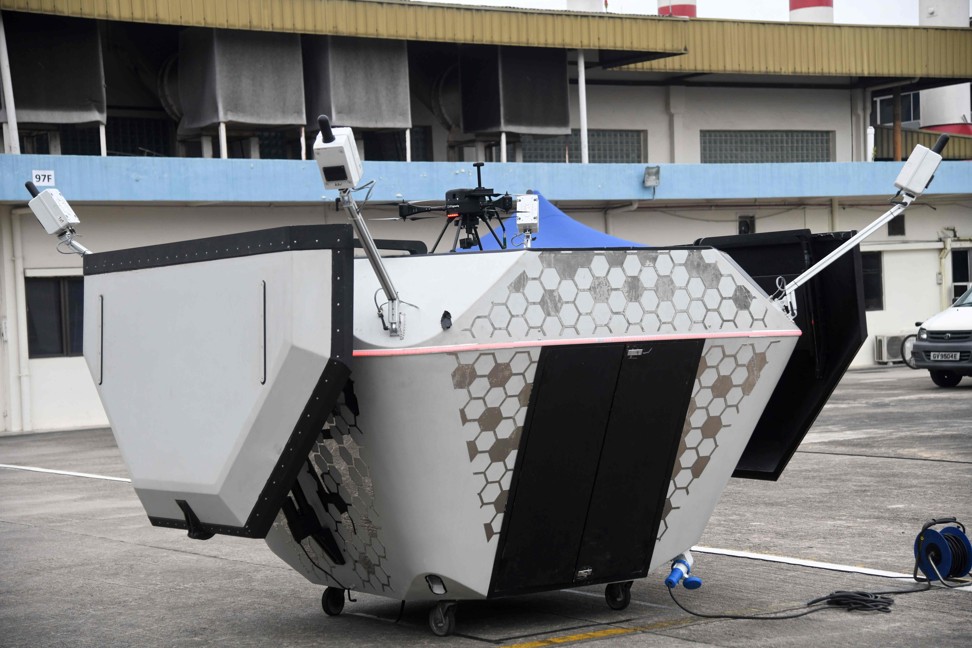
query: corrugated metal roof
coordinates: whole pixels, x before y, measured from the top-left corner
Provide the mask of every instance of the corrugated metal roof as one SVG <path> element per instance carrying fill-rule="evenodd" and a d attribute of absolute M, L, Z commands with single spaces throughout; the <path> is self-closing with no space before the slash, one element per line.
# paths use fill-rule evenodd
<path fill-rule="evenodd" d="M 107 20 L 400 39 L 407 40 L 649 52 L 672 54 L 687 53 L 632 66 L 627 69 L 680 74 L 752 74 L 898 78 L 972 79 L 972 29 L 911 27 L 891 27 L 661 18 L 610 14 L 583 14 L 424 4 L 387 0 L 0 0 L 0 8 Z"/>
<path fill-rule="evenodd" d="M 911 27 L 878 27 L 847 25 L 748 22 L 713 20 L 690 20 L 688 26 L 688 52 L 685 56 L 635 65 L 633 69 L 680 73 L 729 73 L 823 76 L 972 78 L 972 29 Z"/>
<path fill-rule="evenodd" d="M 930 149 L 942 133 L 925 130 L 902 130 L 902 150 L 906 158 L 918 143 Z M 950 134 L 950 139 L 942 154 L 943 158 L 949 160 L 972 160 L 972 137 Z M 875 140 L 876 158 L 881 159 L 893 159 L 893 131 L 891 127 L 877 126 L 875 130 Z"/>
<path fill-rule="evenodd" d="M 337 0 L 0 0 L 3 9 L 132 22 L 146 22 L 179 25 L 430 41 L 563 48 L 603 49 L 677 54 L 685 51 L 685 22 L 654 18 L 636 19 L 612 14 L 592 15 L 532 11 L 502 10 L 465 6 L 431 5 L 388 1 Z"/>

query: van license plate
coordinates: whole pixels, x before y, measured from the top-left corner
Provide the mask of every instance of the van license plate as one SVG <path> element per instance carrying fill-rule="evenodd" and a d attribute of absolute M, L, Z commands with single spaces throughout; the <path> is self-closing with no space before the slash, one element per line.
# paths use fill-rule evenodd
<path fill-rule="evenodd" d="M 930 352 L 929 355 L 931 361 L 959 361 L 959 352 Z"/>

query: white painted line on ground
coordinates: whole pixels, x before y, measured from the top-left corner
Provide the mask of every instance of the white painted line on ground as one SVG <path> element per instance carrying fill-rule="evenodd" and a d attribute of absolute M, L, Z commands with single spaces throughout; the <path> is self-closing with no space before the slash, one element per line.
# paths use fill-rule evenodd
<path fill-rule="evenodd" d="M 867 575 L 894 578 L 912 579 L 912 575 L 903 573 L 879 570 L 862 567 L 780 556 L 727 549 L 697 546 L 690 549 L 694 552 L 743 558 L 801 566 Z"/>
<path fill-rule="evenodd" d="M 883 577 L 906 579 L 912 579 L 913 575 L 907 574 L 847 565 L 780 556 L 728 549 L 694 546 L 691 550 L 698 553 L 736 557 L 844 572 Z M 4 464 L 0 464 L 0 468 L 94 479 L 130 483 L 132 479 L 78 472 L 56 470 L 27 466 Z M 562 591 L 584 596 L 601 598 L 600 594 L 567 589 Z M 656 604 L 634 600 L 633 603 L 653 607 L 666 607 Z M 972 585 L 953 589 L 972 592 Z M 366 614 L 356 613 L 360 616 L 371 616 Z"/>
<path fill-rule="evenodd" d="M 19 470 L 76 477 L 80 477 L 110 481 L 130 483 L 132 479 L 77 472 L 55 470 L 36 467 L 4 464 L 0 464 L 0 468 Z"/>

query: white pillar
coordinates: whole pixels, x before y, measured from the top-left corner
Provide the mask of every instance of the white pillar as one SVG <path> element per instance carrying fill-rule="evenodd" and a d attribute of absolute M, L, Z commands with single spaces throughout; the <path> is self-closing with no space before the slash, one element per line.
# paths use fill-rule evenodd
<path fill-rule="evenodd" d="M 405 152 L 406 162 L 411 162 L 412 158 L 411 141 L 411 129 L 406 127 L 405 132 Z"/>
<path fill-rule="evenodd" d="M 61 139 L 59 131 L 51 131 L 48 133 L 49 155 L 62 155 Z"/>
<path fill-rule="evenodd" d="M 685 88 L 680 86 L 669 86 L 668 91 L 668 106 L 670 129 L 669 127 L 670 150 L 670 163 L 684 162 L 680 147 L 682 143 L 683 124 L 686 100 L 685 93 Z"/>
<path fill-rule="evenodd" d="M 225 122 L 219 122 L 218 133 L 219 138 L 220 158 L 223 159 L 228 159 L 228 147 L 226 126 Z"/>
<path fill-rule="evenodd" d="M 7 399 L 4 403 L 0 398 L 0 406 L 6 406 L 8 413 L 6 432 L 19 432 L 23 430 L 21 411 L 19 376 L 19 351 L 21 340 L 16 302 L 16 282 L 14 248 L 12 238 L 12 220 L 20 217 L 12 214 L 8 216 L 0 216 L 0 261 L 3 265 L 1 273 L 3 282 L 3 318 L 1 323 L 3 338 L 0 344 L 5 345 Z"/>
<path fill-rule="evenodd" d="M 586 69 L 585 56 L 583 50 L 578 50 L 577 58 L 578 78 L 579 111 L 580 127 L 581 162 L 585 164 L 589 163 L 588 133 L 587 112 L 586 83 Z"/>
<path fill-rule="evenodd" d="M 27 331 L 26 310 L 26 290 L 23 257 L 23 243 L 20 213 L 15 209 L 12 213 L 12 230 L 14 265 L 14 285 L 17 322 L 17 331 L 22 334 Z M 28 344 L 25 335 L 18 335 L 20 339 L 18 345 L 18 370 L 19 378 L 21 431 L 26 432 L 32 431 Z"/>
<path fill-rule="evenodd" d="M 875 130 L 873 126 L 868 126 L 866 137 L 866 153 L 865 160 L 868 162 L 874 162 L 874 157 L 875 135 Z"/>
<path fill-rule="evenodd" d="M 201 157 L 206 158 L 212 158 L 213 156 L 212 137 L 207 135 L 202 135 L 200 139 Z"/>
<path fill-rule="evenodd" d="M 105 124 L 99 124 L 99 132 L 100 146 L 101 156 L 107 156 L 106 128 Z"/>
<path fill-rule="evenodd" d="M 305 127 L 301 126 L 299 130 L 299 139 L 301 154 L 301 160 L 306 160 L 306 148 L 307 150 L 306 142 L 306 138 Z"/>
<path fill-rule="evenodd" d="M 500 133 L 500 162 L 507 163 L 507 140 L 506 131 Z"/>
<path fill-rule="evenodd" d="M 3 22 L 2 11 L 0 11 L 0 86 L 2 84 L 3 102 L 6 113 L 6 119 L 4 135 L 5 153 L 20 154 L 19 136 L 13 90 L 5 32 Z"/>

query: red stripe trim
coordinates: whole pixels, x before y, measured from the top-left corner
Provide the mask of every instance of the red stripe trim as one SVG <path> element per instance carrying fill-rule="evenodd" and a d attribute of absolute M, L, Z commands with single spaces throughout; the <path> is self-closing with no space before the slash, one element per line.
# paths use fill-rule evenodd
<path fill-rule="evenodd" d="M 421 355 L 509 349 L 625 342 L 630 343 L 648 341 L 660 341 L 694 339 L 719 339 L 785 337 L 799 337 L 801 333 L 800 329 L 784 330 L 744 331 L 694 334 L 664 334 L 644 336 L 625 336 L 546 340 L 524 341 L 427 347 L 416 347 L 393 349 L 361 349 L 353 351 L 353 357 L 379 357 Z"/>
<path fill-rule="evenodd" d="M 660 15 L 668 15 L 688 17 L 693 18 L 697 18 L 697 8 L 695 4 L 670 4 L 672 5 L 659 6 L 658 13 Z"/>
<path fill-rule="evenodd" d="M 961 135 L 972 136 L 972 124 L 964 123 L 956 123 L 952 124 L 945 124 L 929 126 L 921 126 L 922 130 L 928 130 L 942 133 L 959 134 Z"/>
<path fill-rule="evenodd" d="M 790 11 L 801 9 L 809 8 L 826 7 L 833 8 L 833 0 L 790 0 Z"/>

